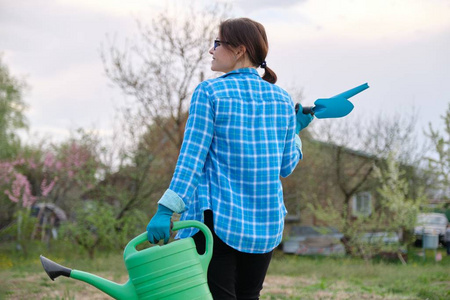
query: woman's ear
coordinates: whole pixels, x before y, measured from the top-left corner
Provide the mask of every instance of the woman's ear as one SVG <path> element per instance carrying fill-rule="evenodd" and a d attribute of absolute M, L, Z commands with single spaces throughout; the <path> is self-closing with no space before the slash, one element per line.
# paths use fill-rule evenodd
<path fill-rule="evenodd" d="M 235 53 L 236 60 L 240 59 L 242 57 L 246 54 L 246 47 L 243 45 L 241 45 L 237 47 Z"/>

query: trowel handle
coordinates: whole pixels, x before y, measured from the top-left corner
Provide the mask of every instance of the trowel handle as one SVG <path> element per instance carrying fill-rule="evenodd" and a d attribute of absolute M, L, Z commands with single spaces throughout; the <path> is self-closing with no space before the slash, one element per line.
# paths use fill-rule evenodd
<path fill-rule="evenodd" d="M 303 114 L 309 114 L 314 115 L 314 107 L 312 106 L 304 106 L 306 107 L 301 107 L 303 108 L 302 110 Z M 300 104 L 296 102 L 295 109 L 296 115 L 299 109 Z"/>
<path fill-rule="evenodd" d="M 336 95 L 331 98 L 334 98 L 341 97 L 347 99 L 354 96 L 359 93 L 370 87 L 365 83 L 352 89 L 346 91 L 340 94 Z"/>

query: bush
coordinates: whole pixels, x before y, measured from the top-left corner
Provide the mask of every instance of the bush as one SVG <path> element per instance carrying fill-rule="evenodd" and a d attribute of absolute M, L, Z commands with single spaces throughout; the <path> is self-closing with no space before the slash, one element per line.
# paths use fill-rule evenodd
<path fill-rule="evenodd" d="M 117 220 L 114 207 L 106 203 L 92 202 L 85 202 L 76 208 L 75 222 L 65 224 L 62 229 L 63 235 L 66 239 L 81 246 L 88 252 L 90 257 L 93 259 L 97 250 L 109 251 L 124 247 L 128 242 L 130 238 L 143 231 L 146 218 L 145 214 L 139 211 L 132 211 Z"/>

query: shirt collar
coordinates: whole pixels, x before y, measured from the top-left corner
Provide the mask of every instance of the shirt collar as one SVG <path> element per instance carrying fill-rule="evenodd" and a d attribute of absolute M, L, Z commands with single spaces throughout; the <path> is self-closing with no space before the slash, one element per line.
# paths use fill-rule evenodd
<path fill-rule="evenodd" d="M 229 72 L 219 77 L 220 78 L 224 78 L 231 75 L 238 74 L 244 74 L 255 75 L 259 76 L 259 75 L 258 71 L 254 68 L 240 68 L 242 69 L 237 69 Z"/>

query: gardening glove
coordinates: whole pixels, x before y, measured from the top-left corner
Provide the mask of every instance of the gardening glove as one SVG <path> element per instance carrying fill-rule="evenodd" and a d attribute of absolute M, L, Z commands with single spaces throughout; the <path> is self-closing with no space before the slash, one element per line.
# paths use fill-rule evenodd
<path fill-rule="evenodd" d="M 168 243 L 170 237 L 171 219 L 173 212 L 172 210 L 168 208 L 163 205 L 159 204 L 156 214 L 152 218 L 147 226 L 147 238 L 150 243 L 155 244 L 159 242 L 159 240 L 164 239 L 164 244 Z"/>
<path fill-rule="evenodd" d="M 300 131 L 307 127 L 312 120 L 313 120 L 314 116 L 310 114 L 303 114 L 303 109 L 301 104 L 299 102 L 298 105 L 298 110 L 296 114 L 296 134 L 299 134 Z"/>

